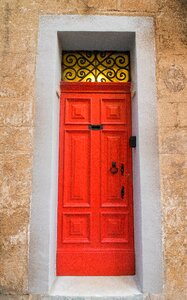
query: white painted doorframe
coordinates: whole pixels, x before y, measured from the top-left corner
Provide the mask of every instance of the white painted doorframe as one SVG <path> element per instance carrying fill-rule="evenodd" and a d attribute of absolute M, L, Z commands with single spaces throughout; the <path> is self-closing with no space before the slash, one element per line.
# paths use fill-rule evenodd
<path fill-rule="evenodd" d="M 33 187 L 31 205 L 30 243 L 29 256 L 29 293 L 44 294 L 48 293 L 56 277 L 56 241 L 57 231 L 58 157 L 59 101 L 57 96 L 61 75 L 61 50 L 130 50 L 131 56 L 131 72 L 134 89 L 132 97 L 132 113 L 133 135 L 137 135 L 137 147 L 133 152 L 134 217 L 135 231 L 136 277 L 141 289 L 146 292 L 155 293 L 161 292 L 163 281 L 161 233 L 160 202 L 159 171 L 158 143 L 157 134 L 157 114 L 156 91 L 154 26 L 153 18 L 148 17 L 98 16 L 64 15 L 60 16 L 44 16 L 40 18 L 36 75 L 36 106 L 34 144 L 33 177 Z"/>

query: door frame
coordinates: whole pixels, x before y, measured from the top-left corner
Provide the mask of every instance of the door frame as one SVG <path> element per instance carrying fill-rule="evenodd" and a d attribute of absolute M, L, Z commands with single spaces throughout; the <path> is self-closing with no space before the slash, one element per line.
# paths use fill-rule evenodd
<path fill-rule="evenodd" d="M 156 88 L 155 61 L 154 19 L 150 17 L 100 16 L 63 15 L 59 16 L 40 16 L 37 63 L 36 72 L 36 91 L 33 172 L 29 253 L 29 292 L 39 294 L 48 293 L 55 279 L 56 251 L 57 208 L 58 182 L 58 147 L 59 125 L 59 84 L 61 76 L 61 53 L 62 47 L 66 50 L 102 50 L 107 47 L 111 50 L 130 50 L 131 56 L 131 75 L 133 83 L 132 96 L 132 124 L 133 135 L 137 135 L 137 147 L 133 152 L 134 220 L 135 232 L 136 278 L 142 291 L 150 293 L 157 293 L 161 292 L 163 284 L 161 227 L 160 198 L 159 161 L 158 154 Z M 97 44 L 93 37 L 98 37 Z"/>

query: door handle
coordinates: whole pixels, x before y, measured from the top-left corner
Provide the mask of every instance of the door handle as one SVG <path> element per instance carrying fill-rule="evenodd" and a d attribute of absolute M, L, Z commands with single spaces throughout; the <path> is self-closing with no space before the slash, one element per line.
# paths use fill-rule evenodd
<path fill-rule="evenodd" d="M 121 188 L 121 199 L 124 199 L 125 191 L 125 189 L 123 185 Z"/>
<path fill-rule="evenodd" d="M 124 164 L 122 162 L 120 169 L 122 177 L 124 174 Z"/>
<path fill-rule="evenodd" d="M 112 167 L 111 165 L 110 171 L 112 174 L 116 174 L 118 171 L 118 169 L 116 165 L 116 162 L 112 162 Z"/>

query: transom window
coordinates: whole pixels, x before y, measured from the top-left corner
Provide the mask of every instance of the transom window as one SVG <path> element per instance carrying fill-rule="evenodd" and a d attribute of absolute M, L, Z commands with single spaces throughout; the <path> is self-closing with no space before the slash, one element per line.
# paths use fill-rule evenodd
<path fill-rule="evenodd" d="M 62 81 L 79 82 L 126 82 L 130 81 L 130 56 L 129 52 L 119 52 L 107 51 L 103 52 L 99 51 L 79 51 L 73 52 L 67 51 L 63 51 L 62 56 Z"/>

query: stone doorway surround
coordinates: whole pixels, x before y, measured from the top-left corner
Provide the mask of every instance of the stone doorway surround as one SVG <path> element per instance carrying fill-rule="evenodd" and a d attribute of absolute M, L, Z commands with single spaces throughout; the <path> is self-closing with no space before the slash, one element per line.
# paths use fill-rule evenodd
<path fill-rule="evenodd" d="M 156 79 L 155 72 L 155 55 L 154 22 L 152 17 L 100 16 L 61 15 L 57 16 L 44 16 L 40 17 L 36 74 L 36 93 L 33 174 L 33 187 L 31 205 L 30 243 L 29 254 L 29 293 L 49 295 L 51 288 L 54 294 L 54 283 L 56 279 L 56 256 L 57 222 L 58 172 L 58 147 L 59 125 L 59 85 L 61 77 L 61 50 L 129 50 L 131 55 L 131 77 L 133 85 L 132 94 L 132 119 L 133 135 L 137 135 L 137 148 L 133 150 L 133 177 L 134 209 L 135 248 L 136 274 L 132 279 L 136 281 L 141 292 L 148 293 L 161 293 L 163 282 L 160 202 L 159 168 L 157 125 Z"/>

